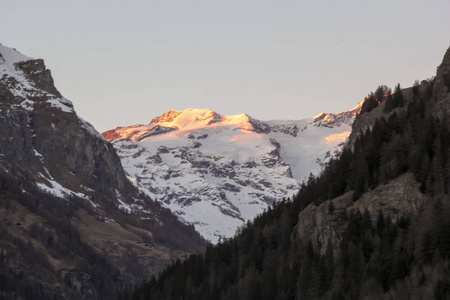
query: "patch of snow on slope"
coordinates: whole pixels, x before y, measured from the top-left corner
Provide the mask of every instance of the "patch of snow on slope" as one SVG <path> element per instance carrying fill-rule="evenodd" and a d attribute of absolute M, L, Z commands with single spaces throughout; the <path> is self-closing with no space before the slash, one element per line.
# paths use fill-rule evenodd
<path fill-rule="evenodd" d="M 47 193 L 55 195 L 55 196 L 63 198 L 70 195 L 89 200 L 89 199 L 85 194 L 73 191 L 69 189 L 64 187 L 54 179 L 48 170 L 45 166 L 44 157 L 35 149 L 33 149 L 35 156 L 37 156 L 41 162 L 44 170 L 47 175 L 40 173 L 40 177 L 44 179 L 48 184 L 43 183 L 38 181 L 36 184 L 38 188 Z"/>
<path fill-rule="evenodd" d="M 14 49 L 4 46 L 0 44 L 0 54 L 3 59 L 0 59 L 0 77 L 8 77 L 13 78 L 17 81 L 9 84 L 15 84 L 14 89 L 9 89 L 14 95 L 19 97 L 26 98 L 27 94 L 27 90 L 34 90 L 34 87 L 30 85 L 28 81 L 25 77 L 22 71 L 16 70 L 15 64 L 22 61 L 27 61 L 33 59 L 22 54 Z"/>
<path fill-rule="evenodd" d="M 131 213 L 132 211 L 132 210 L 131 206 L 126 203 L 122 200 L 122 196 L 118 190 L 116 190 L 116 198 L 119 203 L 118 208 L 128 213 Z"/>
<path fill-rule="evenodd" d="M 53 98 L 46 101 L 50 104 L 50 106 L 61 109 L 63 112 L 72 113 L 74 112 L 72 103 L 68 100 L 64 98 Z"/>
<path fill-rule="evenodd" d="M 68 196 L 77 196 L 77 197 L 89 200 L 87 196 L 86 195 L 82 193 L 78 193 L 64 187 L 53 179 L 50 179 L 41 174 L 41 177 L 45 179 L 49 184 L 50 185 L 48 185 L 44 183 L 37 183 L 38 188 L 47 193 L 52 194 L 58 197 L 63 198 L 67 197 Z"/>
<path fill-rule="evenodd" d="M 1 44 L 0 45 L 0 53 L 3 58 L 4 62 L 7 68 L 11 71 L 15 71 L 15 69 L 14 64 L 18 62 L 32 60 L 33 58 L 24 55 L 18 51 L 12 48 L 7 47 Z"/>
<path fill-rule="evenodd" d="M 28 111 L 33 111 L 34 102 L 30 100 L 26 99 L 27 100 L 22 101 L 20 104 L 21 107 Z"/>
<path fill-rule="evenodd" d="M 345 142 L 350 135 L 351 133 L 351 131 L 345 131 L 345 132 L 333 134 L 325 137 L 325 143 L 328 145 L 333 146 L 337 146 L 342 143 Z"/>

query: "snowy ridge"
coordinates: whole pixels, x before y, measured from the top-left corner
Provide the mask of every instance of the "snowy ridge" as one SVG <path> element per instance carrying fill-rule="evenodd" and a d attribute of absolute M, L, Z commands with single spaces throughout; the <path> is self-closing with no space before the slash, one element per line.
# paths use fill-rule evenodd
<path fill-rule="evenodd" d="M 18 62 L 32 60 L 33 58 L 24 55 L 15 49 L 4 46 L 0 43 L 0 62 L 3 62 L 3 64 L 10 72 L 14 72 L 15 70 L 14 64 Z"/>
<path fill-rule="evenodd" d="M 14 49 L 4 46 L 0 43 L 0 77 L 2 81 L 17 98 L 23 101 L 19 104 L 28 110 L 32 110 L 35 101 L 29 99 L 45 98 L 49 106 L 54 107 L 63 111 L 72 113 L 74 112 L 72 103 L 67 99 L 36 87 L 32 80 L 30 80 L 30 76 L 37 76 L 46 70 L 38 68 L 29 74 L 24 73 L 18 65 L 22 63 L 29 62 L 39 65 L 40 61 L 24 55 Z"/>
<path fill-rule="evenodd" d="M 258 215 L 270 204 L 285 197 L 291 197 L 298 189 L 301 181 L 308 177 L 311 172 L 317 175 L 324 163 L 340 150 L 350 133 L 353 120 L 358 112 L 358 107 L 351 111 L 337 114 L 320 114 L 314 118 L 292 121 L 259 121 L 245 114 L 230 116 L 223 116 L 211 110 L 190 108 L 182 111 L 170 111 L 154 119 L 147 125 L 138 125 L 117 128 L 103 133 L 104 137 L 112 142 L 122 160 L 122 164 L 134 183 L 152 198 L 159 201 L 186 222 L 192 224 L 206 238 L 215 243 L 222 237 L 231 237 L 239 226 Z"/>

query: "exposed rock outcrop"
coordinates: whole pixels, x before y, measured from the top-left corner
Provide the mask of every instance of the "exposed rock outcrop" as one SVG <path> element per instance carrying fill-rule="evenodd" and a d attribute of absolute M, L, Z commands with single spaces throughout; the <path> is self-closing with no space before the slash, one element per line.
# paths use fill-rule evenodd
<path fill-rule="evenodd" d="M 35 88 L 48 92 L 53 95 L 57 97 L 63 97 L 59 92 L 54 85 L 53 79 L 51 75 L 51 71 L 45 67 L 44 61 L 41 59 L 36 59 L 34 60 L 23 61 L 15 63 L 16 69 L 17 69 L 22 71 L 27 79 L 33 84 Z"/>
<path fill-rule="evenodd" d="M 441 64 L 437 70 L 437 74 L 434 80 L 433 89 L 433 95 L 435 95 L 436 104 L 432 111 L 433 115 L 441 119 L 450 114 L 450 47 L 446 53 Z M 447 120 L 447 123 L 450 124 L 450 120 Z"/>
<path fill-rule="evenodd" d="M 342 233 L 346 227 L 346 217 L 352 211 L 359 210 L 362 215 L 367 208 L 373 222 L 375 222 L 380 210 L 384 216 L 389 216 L 394 221 L 398 220 L 401 216 L 411 216 L 421 210 L 428 197 L 421 193 L 419 185 L 415 180 L 412 174 L 407 173 L 393 180 L 387 184 L 379 186 L 373 190 L 366 193 L 357 201 L 353 203 L 352 196 L 352 191 L 329 201 L 324 202 L 318 206 L 311 204 L 304 209 L 299 215 L 299 221 L 296 228 L 299 238 L 306 241 L 310 239 L 314 248 L 322 254 L 326 252 L 329 242 L 337 250 L 342 239 Z M 330 212 L 330 201 L 332 201 L 333 212 Z"/>

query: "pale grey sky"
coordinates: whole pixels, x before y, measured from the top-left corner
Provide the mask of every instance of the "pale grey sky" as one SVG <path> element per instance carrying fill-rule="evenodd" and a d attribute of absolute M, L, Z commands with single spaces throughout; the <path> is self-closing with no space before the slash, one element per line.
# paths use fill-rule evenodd
<path fill-rule="evenodd" d="M 208 108 L 225 115 L 246 113 L 260 120 L 281 119 L 300 119 L 313 116 L 320 112 L 337 112 L 351 109 L 379 85 L 384 84 L 392 87 L 398 83 L 408 87 L 417 79 L 424 79 L 433 76 L 446 50 L 450 45 L 450 0 L 405 0 L 353 1 L 349 0 L 319 1 L 268 0 L 248 1 L 130 0 L 126 1 L 102 0 L 0 0 L 0 43 L 17 49 L 25 55 L 43 59 L 51 70 L 57 87 L 63 95 L 72 101 L 78 114 L 102 131 L 116 127 L 147 122 L 170 109 Z"/>

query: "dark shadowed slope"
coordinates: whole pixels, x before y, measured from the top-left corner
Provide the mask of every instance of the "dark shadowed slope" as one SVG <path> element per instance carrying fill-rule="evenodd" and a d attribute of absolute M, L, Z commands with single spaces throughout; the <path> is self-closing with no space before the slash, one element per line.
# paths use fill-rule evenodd
<path fill-rule="evenodd" d="M 31 59 L 10 48 L 0 45 L 0 153 L 0 297 L 28 299 L 64 298 L 69 299 L 110 299 L 142 279 L 155 273 L 174 258 L 204 249 L 205 243 L 192 227 L 183 225 L 167 210 L 143 194 L 129 182 L 113 147 L 86 122 L 77 116 L 70 101 L 61 96 L 53 84 L 53 80 L 42 60 Z"/>

